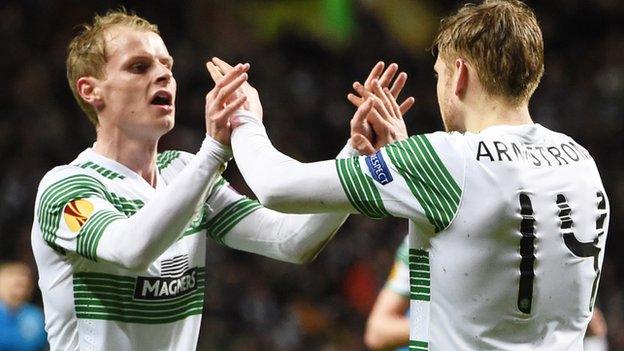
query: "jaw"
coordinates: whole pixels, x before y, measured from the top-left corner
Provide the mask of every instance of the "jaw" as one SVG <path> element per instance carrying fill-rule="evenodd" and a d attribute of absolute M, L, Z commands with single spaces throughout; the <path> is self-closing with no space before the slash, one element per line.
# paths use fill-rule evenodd
<path fill-rule="evenodd" d="M 441 110 L 442 118 L 444 126 L 446 132 L 458 132 L 462 133 L 466 131 L 465 119 L 465 115 L 458 105 L 449 99 L 446 102 Z"/>
<path fill-rule="evenodd" d="M 98 133 L 106 139 L 115 140 L 124 143 L 128 142 L 151 143 L 157 142 L 164 135 L 171 131 L 175 124 L 175 115 L 174 111 L 165 114 L 161 113 L 155 114 L 154 111 L 144 111 L 142 118 L 125 118 L 114 121 L 104 121 L 100 119 L 101 122 L 98 128 Z M 132 116 L 137 116 L 133 112 Z"/>

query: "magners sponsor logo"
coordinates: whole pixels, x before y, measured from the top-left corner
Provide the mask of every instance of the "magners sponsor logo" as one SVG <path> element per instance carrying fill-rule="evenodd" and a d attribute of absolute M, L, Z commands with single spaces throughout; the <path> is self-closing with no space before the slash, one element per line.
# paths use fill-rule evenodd
<path fill-rule="evenodd" d="M 134 294 L 134 299 L 145 300 L 164 300 L 186 295 L 196 290 L 197 286 L 197 270 L 193 268 L 186 270 L 180 277 L 137 277 Z"/>
<path fill-rule="evenodd" d="M 93 213 L 94 207 L 92 203 L 87 200 L 83 199 L 78 199 L 70 202 L 65 205 L 63 212 L 63 216 L 66 224 L 69 229 L 74 232 L 78 232 L 86 222 Z"/>

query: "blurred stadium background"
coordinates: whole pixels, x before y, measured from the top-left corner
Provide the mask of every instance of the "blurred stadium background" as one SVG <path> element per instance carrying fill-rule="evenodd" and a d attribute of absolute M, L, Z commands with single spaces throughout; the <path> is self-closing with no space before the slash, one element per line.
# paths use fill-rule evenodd
<path fill-rule="evenodd" d="M 414 95 L 417 105 L 405 117 L 411 134 L 441 129 L 432 68 L 434 58 L 428 49 L 440 17 L 450 12 L 460 1 L 422 0 L 339 0 L 141 1 L 3 0 L 0 4 L 1 79 L 0 92 L 0 260 L 17 259 L 34 264 L 30 247 L 30 230 L 36 186 L 44 173 L 55 165 L 67 163 L 94 141 L 94 130 L 73 100 L 65 79 L 65 48 L 80 24 L 89 21 L 94 14 L 122 5 L 157 24 L 175 61 L 174 74 L 178 82 L 177 127 L 163 139 L 160 147 L 196 151 L 203 136 L 204 95 L 212 86 L 203 62 L 216 55 L 231 62 L 251 62 L 250 82 L 259 90 L 265 111 L 265 124 L 276 147 L 304 162 L 334 157 L 348 138 L 348 122 L 354 110 L 345 99 L 353 80 L 363 80 L 376 61 L 397 62 L 410 76 L 403 96 Z M 209 244 L 205 312 L 198 350 L 361 350 L 365 318 L 391 264 L 394 251 L 406 231 L 406 222 L 394 219 L 375 221 L 354 215 L 312 265 L 302 266 L 287 264 Z M 546 44 L 546 73 L 530 107 L 535 121 L 568 134 L 585 146 L 596 159 L 611 201 L 612 215 L 598 302 L 608 320 L 610 350 L 624 350 L 623 240 L 624 166 L 624 0 L 555 0 L 551 1 L 531 1 L 542 27 Z M 251 195 L 231 162 L 226 175 L 234 187 Z M 33 301 L 41 303 L 37 293 Z"/>

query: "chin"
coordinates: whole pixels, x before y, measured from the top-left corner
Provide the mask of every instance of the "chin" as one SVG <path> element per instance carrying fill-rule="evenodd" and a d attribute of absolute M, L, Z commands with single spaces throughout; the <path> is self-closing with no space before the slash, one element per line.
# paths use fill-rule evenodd
<path fill-rule="evenodd" d="M 165 125 L 166 131 L 167 132 L 171 131 L 173 129 L 175 125 L 175 118 L 173 113 L 170 115 L 168 115 L 165 121 Z"/>
<path fill-rule="evenodd" d="M 172 130 L 175 124 L 175 121 L 173 115 L 168 115 L 166 116 L 160 116 L 156 122 L 152 122 L 149 126 L 144 126 L 142 134 L 149 139 L 158 139 Z"/>

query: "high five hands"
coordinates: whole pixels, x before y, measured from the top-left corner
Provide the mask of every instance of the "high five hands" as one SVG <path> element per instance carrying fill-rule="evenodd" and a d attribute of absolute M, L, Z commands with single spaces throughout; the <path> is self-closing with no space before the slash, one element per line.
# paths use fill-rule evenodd
<path fill-rule="evenodd" d="M 248 101 L 248 96 L 238 92 L 242 85 L 246 83 L 248 76 L 246 72 L 249 70 L 249 64 L 239 64 L 234 67 L 224 74 L 220 74 L 218 80 L 213 76 L 215 83 L 215 87 L 206 95 L 205 114 L 206 131 L 212 138 L 225 145 L 230 145 L 231 126 L 230 117 Z M 210 66 L 212 63 L 208 62 L 207 67 L 212 76 L 214 68 Z"/>
<path fill-rule="evenodd" d="M 357 94 L 350 93 L 347 97 L 350 102 L 358 108 L 350 122 L 350 143 L 361 154 L 369 155 L 375 152 L 384 145 L 407 138 L 407 130 L 402 116 L 414 105 L 414 97 L 406 98 L 400 105 L 395 101 L 405 85 L 407 75 L 404 71 L 396 75 L 399 66 L 393 63 L 384 70 L 385 64 L 380 61 L 372 69 L 364 84 L 355 81 L 352 86 Z M 213 138 L 226 145 L 230 144 L 231 129 L 239 122 L 233 118 L 235 110 L 243 108 L 251 112 L 262 121 L 263 112 L 258 93 L 247 81 L 247 73 L 250 64 L 240 64 L 233 66 L 216 57 L 206 63 L 207 68 L 216 85 L 206 96 L 206 119 L 207 131 Z"/>
<path fill-rule="evenodd" d="M 347 95 L 348 100 L 358 108 L 350 123 L 351 144 L 360 154 L 371 155 L 383 146 L 393 142 L 406 139 L 408 136 L 405 124 L 402 116 L 412 107 L 415 101 L 413 97 L 406 98 L 399 106 L 396 100 L 405 85 L 407 75 L 404 71 L 396 75 L 399 66 L 393 62 L 384 72 L 385 64 L 381 60 L 372 69 L 364 84 L 353 82 L 353 88 L 358 95 L 351 93 Z M 394 78 L 393 85 L 389 87 Z"/>

